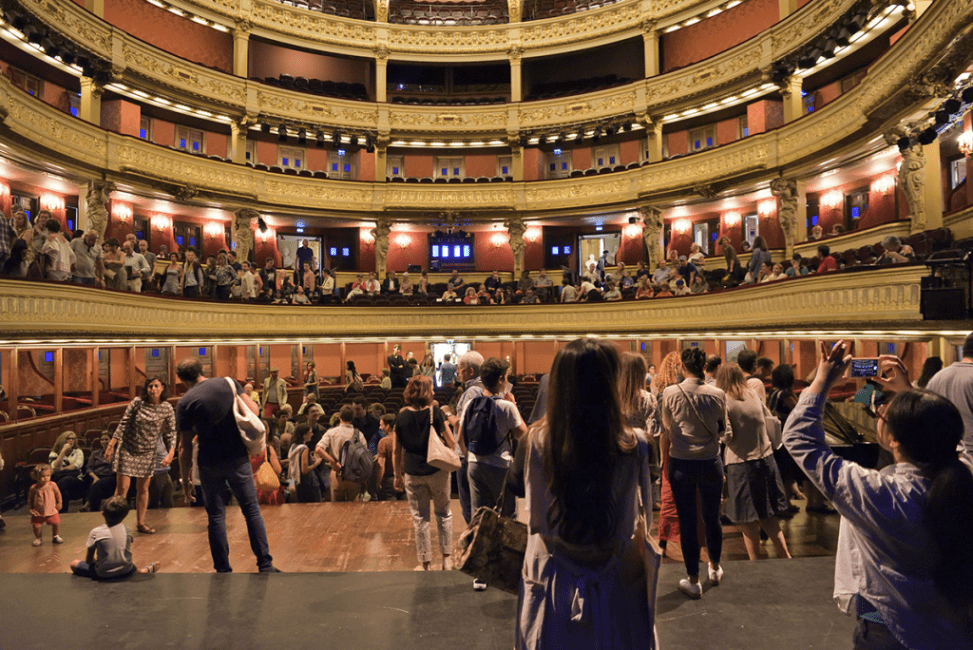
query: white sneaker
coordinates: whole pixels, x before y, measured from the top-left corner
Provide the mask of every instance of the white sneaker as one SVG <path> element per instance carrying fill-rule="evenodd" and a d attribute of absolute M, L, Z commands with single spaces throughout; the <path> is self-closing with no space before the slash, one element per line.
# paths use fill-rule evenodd
<path fill-rule="evenodd" d="M 64 540 L 61 536 L 57 535 L 52 538 L 52 542 L 55 544 L 63 544 Z"/>
<path fill-rule="evenodd" d="M 720 564 L 716 570 L 712 569 L 707 563 L 709 582 L 714 586 L 719 586 L 724 572 Z"/>
<path fill-rule="evenodd" d="M 692 599 L 700 599 L 702 594 L 701 584 L 698 583 L 694 584 L 687 578 L 685 578 L 680 580 L 678 587 L 680 591 L 681 591 Z"/>
<path fill-rule="evenodd" d="M 474 579 L 473 584 L 473 589 L 476 591 L 483 591 L 487 589 L 487 583 L 478 579 Z"/>

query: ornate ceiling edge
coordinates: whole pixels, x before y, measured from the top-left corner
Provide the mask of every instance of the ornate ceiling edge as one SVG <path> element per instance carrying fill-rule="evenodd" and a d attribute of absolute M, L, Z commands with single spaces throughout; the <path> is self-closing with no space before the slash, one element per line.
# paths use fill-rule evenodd
<path fill-rule="evenodd" d="M 594 322 L 610 323 L 609 332 L 630 333 L 728 327 L 819 327 L 825 323 L 868 324 L 877 321 L 920 322 L 920 280 L 928 273 L 924 267 L 910 266 L 796 279 L 740 290 L 682 298 L 585 305 L 554 305 L 490 307 L 395 307 L 391 316 L 388 308 L 322 307 L 287 307 L 229 303 L 201 303 L 69 286 L 0 279 L 0 343 L 7 344 L 16 339 L 64 334 L 65 338 L 100 337 L 107 333 L 132 336 L 172 336 L 205 338 L 226 338 L 228 322 L 246 323 L 247 336 L 275 338 L 305 336 L 310 332 L 327 332 L 329 336 L 344 337 L 414 335 L 436 337 L 542 334 L 584 335 L 592 331 Z"/>

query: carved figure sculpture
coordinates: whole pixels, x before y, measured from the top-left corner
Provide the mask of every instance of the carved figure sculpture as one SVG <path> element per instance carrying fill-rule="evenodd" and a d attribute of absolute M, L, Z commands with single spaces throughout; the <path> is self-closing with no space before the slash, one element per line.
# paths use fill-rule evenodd
<path fill-rule="evenodd" d="M 779 199 L 778 214 L 779 222 L 784 235 L 787 260 L 792 258 L 794 250 L 794 245 L 797 239 L 799 226 L 797 216 L 799 199 L 797 185 L 795 181 L 778 177 L 771 182 L 770 186 L 771 194 Z"/>
<path fill-rule="evenodd" d="M 648 260 L 648 268 L 653 271 L 664 256 L 662 240 L 663 224 L 662 209 L 652 206 L 640 206 L 639 209 L 643 219 L 643 227 L 642 234 L 647 252 Z"/>
<path fill-rule="evenodd" d="M 391 225 L 389 221 L 385 219 L 379 219 L 376 223 L 376 227 L 370 231 L 375 241 L 375 260 L 376 272 L 378 277 L 384 278 L 386 271 L 387 256 L 389 248 L 389 235 L 391 231 Z"/>
<path fill-rule="evenodd" d="M 514 269 L 514 277 L 519 279 L 522 274 L 524 269 L 524 254 L 525 250 L 524 235 L 526 228 L 522 218 L 515 217 L 503 222 L 508 231 L 509 244 L 513 253 Z"/>
<path fill-rule="evenodd" d="M 236 246 L 237 259 L 243 261 L 250 261 L 250 254 L 254 247 L 254 236 L 251 224 L 253 220 L 259 217 L 259 213 L 255 210 L 251 208 L 240 208 L 233 212 L 235 218 L 233 222 L 231 231 L 232 239 Z"/>
<path fill-rule="evenodd" d="M 898 179 L 899 185 L 906 195 L 911 213 L 911 233 L 923 232 L 926 228 L 926 218 L 924 200 L 924 170 L 926 162 L 922 146 L 917 143 L 902 151 L 903 162 L 899 170 Z"/>
<path fill-rule="evenodd" d="M 100 244 L 104 241 L 104 237 L 107 227 L 109 215 L 106 204 L 110 199 L 110 195 L 116 188 L 114 183 L 106 181 L 89 181 L 86 199 L 86 209 L 91 229 L 98 231 L 98 239 L 96 243 Z"/>

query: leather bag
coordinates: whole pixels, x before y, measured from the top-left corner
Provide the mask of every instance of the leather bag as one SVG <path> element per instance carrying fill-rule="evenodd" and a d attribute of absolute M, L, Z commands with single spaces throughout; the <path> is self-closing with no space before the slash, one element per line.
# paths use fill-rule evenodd
<path fill-rule="evenodd" d="M 252 412 L 241 396 L 236 391 L 236 384 L 232 378 L 226 377 L 228 383 L 234 396 L 233 412 L 241 438 L 250 456 L 258 456 L 266 449 L 266 427 L 264 423 L 257 415 Z"/>

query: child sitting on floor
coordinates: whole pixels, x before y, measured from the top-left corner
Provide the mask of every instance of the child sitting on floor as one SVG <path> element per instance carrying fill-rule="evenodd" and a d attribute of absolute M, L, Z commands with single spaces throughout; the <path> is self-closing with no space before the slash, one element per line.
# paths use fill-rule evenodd
<path fill-rule="evenodd" d="M 31 516 L 31 523 L 35 538 L 32 546 L 42 546 L 42 527 L 45 522 L 52 526 L 53 543 L 60 544 L 64 542 L 59 533 L 60 521 L 59 512 L 62 506 L 62 496 L 57 484 L 51 480 L 52 468 L 50 464 L 37 464 L 31 472 L 31 477 L 37 482 L 29 489 L 28 504 Z"/>
<path fill-rule="evenodd" d="M 98 580 L 128 577 L 137 571 L 132 561 L 131 546 L 133 538 L 129 529 L 122 522 L 130 510 L 125 497 L 116 495 L 106 500 L 102 512 L 106 523 L 92 530 L 86 543 L 87 555 L 85 561 L 75 560 L 70 564 L 73 574 Z M 159 568 L 159 562 L 154 562 L 139 571 L 142 573 L 156 573 Z"/>

